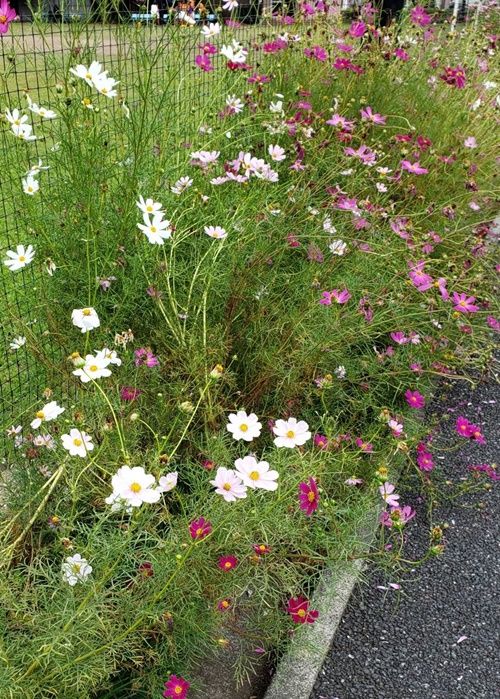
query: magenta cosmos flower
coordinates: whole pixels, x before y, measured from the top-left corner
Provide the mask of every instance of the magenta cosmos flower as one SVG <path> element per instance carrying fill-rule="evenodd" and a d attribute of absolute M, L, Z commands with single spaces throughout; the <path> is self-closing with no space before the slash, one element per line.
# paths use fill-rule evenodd
<path fill-rule="evenodd" d="M 235 568 L 238 564 L 238 559 L 234 556 L 230 555 L 228 556 L 223 556 L 219 558 L 218 563 L 219 568 L 225 571 L 229 571 Z"/>
<path fill-rule="evenodd" d="M 319 615 L 319 611 L 309 609 L 310 602 L 304 596 L 299 596 L 296 598 L 290 598 L 287 605 L 287 613 L 291 616 L 293 621 L 300 624 L 308 623 L 311 624 L 315 622 Z"/>
<path fill-rule="evenodd" d="M 328 449 L 329 444 L 328 439 L 326 436 L 319 434 L 315 434 L 313 440 L 314 446 L 322 450 Z"/>
<path fill-rule="evenodd" d="M 313 512 L 317 510 L 319 502 L 319 495 L 316 481 L 313 477 L 309 477 L 308 482 L 301 482 L 299 485 L 299 507 L 304 511 L 307 516 L 311 516 Z"/>
<path fill-rule="evenodd" d="M 134 353 L 135 357 L 135 365 L 140 366 L 144 365 L 150 368 L 154 367 L 159 365 L 159 361 L 149 348 L 143 348 L 136 349 Z"/>
<path fill-rule="evenodd" d="M 353 21 L 349 29 L 349 35 L 354 38 L 361 38 L 365 34 L 366 28 L 366 24 L 362 21 Z"/>
<path fill-rule="evenodd" d="M 10 22 L 16 19 L 17 15 L 16 11 L 10 7 L 8 0 L 0 0 L 0 34 L 4 34 L 8 32 Z"/>
<path fill-rule="evenodd" d="M 431 20 L 431 16 L 425 11 L 424 7 L 416 5 L 412 10 L 410 14 L 411 20 L 413 23 L 421 27 L 424 27 L 430 24 Z"/>
<path fill-rule="evenodd" d="M 440 76 L 441 79 L 449 85 L 453 86 L 459 89 L 465 88 L 466 78 L 465 69 L 461 66 L 452 67 L 448 66 L 444 68 L 444 72 Z"/>
<path fill-rule="evenodd" d="M 424 447 L 421 449 L 417 448 L 417 464 L 420 470 L 428 472 L 434 469 L 434 463 L 433 459 L 432 454 L 425 449 L 425 445 L 421 445 Z"/>
<path fill-rule="evenodd" d="M 333 301 L 341 305 L 347 303 L 351 297 L 350 292 L 346 289 L 341 290 L 335 289 L 331 291 L 326 291 L 322 292 L 322 297 L 319 302 L 322 305 L 331 305 Z"/>
<path fill-rule="evenodd" d="M 172 674 L 169 678 L 167 682 L 165 682 L 165 690 L 163 693 L 163 697 L 170 699 L 185 699 L 188 691 L 190 687 L 190 683 L 183 678 L 179 676 Z"/>
<path fill-rule="evenodd" d="M 133 401 L 136 399 L 142 394 L 141 390 L 134 387 L 128 386 L 123 386 L 120 391 L 120 396 L 121 400 L 126 401 Z"/>
<path fill-rule="evenodd" d="M 356 438 L 355 442 L 359 449 L 360 449 L 364 452 L 369 453 L 373 452 L 373 446 L 370 442 L 366 442 L 361 438 Z"/>
<path fill-rule="evenodd" d="M 361 117 L 362 121 L 368 121 L 374 124 L 380 125 L 384 125 L 386 122 L 386 117 L 378 113 L 374 113 L 371 107 L 369 105 L 361 110 Z"/>
<path fill-rule="evenodd" d="M 195 63 L 198 68 L 205 72 L 210 72 L 214 70 L 214 67 L 211 60 L 209 55 L 205 54 L 200 54 L 195 57 Z"/>
<path fill-rule="evenodd" d="M 197 540 L 202 540 L 212 532 L 212 524 L 203 517 L 199 517 L 191 522 L 189 525 L 189 529 L 190 533 L 192 539 Z"/>
<path fill-rule="evenodd" d="M 485 443 L 485 439 L 479 427 L 473 423 L 472 423 L 466 418 L 462 416 L 458 416 L 456 423 L 456 430 L 459 435 L 469 439 L 471 439 L 480 443 Z"/>
<path fill-rule="evenodd" d="M 269 546 L 266 544 L 255 544 L 254 543 L 253 548 L 255 552 L 258 556 L 263 556 L 269 554 L 271 550 Z"/>
<path fill-rule="evenodd" d="M 409 388 L 405 393 L 405 398 L 409 406 L 413 408 L 418 409 L 424 408 L 425 404 L 425 400 L 424 396 L 417 391 L 411 391 Z"/>
<path fill-rule="evenodd" d="M 479 307 L 473 304 L 476 300 L 474 296 L 468 297 L 466 293 L 461 293 L 453 292 L 452 296 L 453 310 L 462 313 L 474 313 L 479 311 Z"/>

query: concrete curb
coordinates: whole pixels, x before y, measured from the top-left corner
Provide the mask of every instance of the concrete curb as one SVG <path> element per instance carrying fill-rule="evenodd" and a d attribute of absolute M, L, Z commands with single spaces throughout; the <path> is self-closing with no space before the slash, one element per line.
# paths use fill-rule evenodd
<path fill-rule="evenodd" d="M 351 563 L 340 564 L 333 568 L 325 570 L 311 600 L 311 607 L 319 611 L 319 617 L 315 623 L 299 630 L 290 643 L 288 650 L 278 663 L 276 670 L 263 699 L 308 699 L 327 655 L 347 604 L 354 588 L 365 566 L 365 562 L 360 558 Z M 366 552 L 376 536 L 381 508 L 377 505 L 367 515 L 365 523 L 359 533 L 360 550 Z"/>
<path fill-rule="evenodd" d="M 264 699 L 308 699 L 313 689 L 317 677 L 327 655 L 346 606 L 364 565 L 363 560 L 357 560 L 353 564 L 325 572 L 312 599 L 312 606 L 320 612 L 318 620 L 293 638 L 288 651 L 280 661 Z"/>

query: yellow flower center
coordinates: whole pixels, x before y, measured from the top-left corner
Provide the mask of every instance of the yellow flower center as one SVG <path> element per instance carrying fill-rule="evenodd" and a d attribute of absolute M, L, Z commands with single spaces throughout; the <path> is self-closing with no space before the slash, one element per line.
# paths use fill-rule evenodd
<path fill-rule="evenodd" d="M 73 563 L 72 566 L 72 572 L 76 574 L 80 573 L 81 568 L 81 564 L 77 563 Z"/>
<path fill-rule="evenodd" d="M 141 485 L 139 483 L 135 482 L 133 482 L 130 487 L 130 490 L 135 493 L 137 493 L 141 491 L 142 489 Z"/>
<path fill-rule="evenodd" d="M 297 611 L 297 615 L 302 618 L 305 617 L 306 613 L 307 612 L 303 609 L 301 609 Z"/>
<path fill-rule="evenodd" d="M 153 211 L 153 207 L 150 205 L 149 205 L 146 207 L 147 211 L 151 213 Z"/>
<path fill-rule="evenodd" d="M 87 308 L 86 308 L 82 310 L 82 314 L 87 317 L 90 316 L 91 316 L 92 313 L 91 309 Z"/>
<path fill-rule="evenodd" d="M 295 436 L 295 432 L 293 430 L 289 430 L 286 434 L 287 437 L 289 438 L 293 438 Z"/>
<path fill-rule="evenodd" d="M 221 604 L 222 607 L 224 608 L 228 608 L 229 606 L 229 602 L 227 600 L 223 600 Z"/>
<path fill-rule="evenodd" d="M 78 447 L 82 445 L 82 440 L 78 438 L 74 438 L 76 439 L 73 439 L 73 444 Z"/>
<path fill-rule="evenodd" d="M 231 485 L 230 483 L 226 483 L 223 485 L 223 489 L 226 491 L 230 491 L 231 489 Z"/>
<path fill-rule="evenodd" d="M 18 126 L 21 124 L 21 121 L 18 119 L 14 121 L 14 124 Z"/>
<path fill-rule="evenodd" d="M 45 416 L 43 411 L 39 411 L 36 413 L 36 417 L 40 419 L 43 419 Z"/>
<path fill-rule="evenodd" d="M 312 491 L 310 491 L 307 496 L 308 501 L 312 503 L 315 499 L 315 493 Z"/>
<path fill-rule="evenodd" d="M 202 528 L 198 528 L 197 530 L 196 528 L 196 536 L 200 537 L 203 533 L 203 529 Z"/>
<path fill-rule="evenodd" d="M 89 72 L 87 72 L 85 76 L 88 79 L 92 79 L 92 74 Z"/>
<path fill-rule="evenodd" d="M 226 569 L 230 569 L 232 567 L 232 563 L 230 561 L 226 561 L 228 562 L 225 562 L 224 566 Z"/>
<path fill-rule="evenodd" d="M 249 431 L 248 430 L 248 425 L 244 423 L 240 425 L 240 431 L 245 432 Z"/>
<path fill-rule="evenodd" d="M 152 233 L 156 233 L 157 232 L 157 228 L 155 226 L 151 226 L 150 228 L 150 232 Z"/>
<path fill-rule="evenodd" d="M 22 262 L 26 261 L 26 257 L 24 255 L 20 255 L 18 259 L 21 263 Z"/>
<path fill-rule="evenodd" d="M 0 23 L 3 24 L 7 22 L 7 17 L 4 15 L 0 15 Z"/>
<path fill-rule="evenodd" d="M 249 478 L 254 481 L 255 481 L 259 480 L 260 476 L 259 472 L 257 471 L 253 471 L 249 474 Z"/>
<path fill-rule="evenodd" d="M 259 546 L 259 550 L 262 551 L 266 551 L 266 545 L 263 544 Z"/>
<path fill-rule="evenodd" d="M 180 685 L 176 685 L 176 687 L 174 689 L 174 694 L 179 695 L 182 693 L 183 689 Z"/>
<path fill-rule="evenodd" d="M 90 371 L 92 372 L 96 372 L 98 370 L 98 366 L 96 365 L 91 365 L 89 368 Z"/>

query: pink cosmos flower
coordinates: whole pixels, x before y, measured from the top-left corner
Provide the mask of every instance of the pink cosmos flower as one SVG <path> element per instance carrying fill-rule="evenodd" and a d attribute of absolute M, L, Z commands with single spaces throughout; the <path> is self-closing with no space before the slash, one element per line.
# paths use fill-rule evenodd
<path fill-rule="evenodd" d="M 349 35 L 354 38 L 361 38 L 365 34 L 366 28 L 366 24 L 362 21 L 353 21 L 349 29 Z"/>
<path fill-rule="evenodd" d="M 386 122 L 386 117 L 378 113 L 374 113 L 371 108 L 372 107 L 368 106 L 360 110 L 362 121 L 368 121 L 374 124 L 380 125 L 384 125 Z"/>
<path fill-rule="evenodd" d="M 225 598 L 218 602 L 217 607 L 218 610 L 224 612 L 230 609 L 232 603 L 231 599 Z"/>
<path fill-rule="evenodd" d="M 500 476 L 495 469 L 495 466 L 487 464 L 482 464 L 480 465 L 473 465 L 468 467 L 470 471 L 475 472 L 484 472 L 490 478 L 495 481 L 500 480 Z"/>
<path fill-rule="evenodd" d="M 353 131 L 354 127 L 354 121 L 349 120 L 345 117 L 338 114 L 334 114 L 331 118 L 326 121 L 325 123 L 332 126 L 337 126 L 345 131 L 349 132 Z"/>
<path fill-rule="evenodd" d="M 398 507 L 398 501 L 400 496 L 395 493 L 395 486 L 392 484 L 387 482 L 379 487 L 379 491 L 382 497 L 387 504 L 391 507 Z"/>
<path fill-rule="evenodd" d="M 324 450 L 328 449 L 329 443 L 328 439 L 326 436 L 319 434 L 315 434 L 313 440 L 314 446 L 322 450 Z"/>
<path fill-rule="evenodd" d="M 270 82 L 271 81 L 270 77 L 266 75 L 262 75 L 257 73 L 253 73 L 247 80 L 248 83 L 262 85 Z"/>
<path fill-rule="evenodd" d="M 402 160 L 400 164 L 401 168 L 413 174 L 419 175 L 428 174 L 428 169 L 422 167 L 418 161 L 413 163 L 408 160 Z"/>
<path fill-rule="evenodd" d="M 371 443 L 367 442 L 360 438 L 356 438 L 355 442 L 359 449 L 360 448 L 364 453 L 369 453 L 373 452 L 373 446 Z"/>
<path fill-rule="evenodd" d="M 475 138 L 476 137 L 471 136 L 472 137 L 467 137 L 464 141 L 464 147 L 472 149 L 476 148 L 478 144 Z"/>
<path fill-rule="evenodd" d="M 450 296 L 449 291 L 448 293 L 446 286 L 448 281 L 444 278 L 439 278 L 437 281 L 437 285 L 441 296 L 445 301 L 449 300 Z"/>
<path fill-rule="evenodd" d="M 424 267 L 426 263 L 425 259 L 417 262 L 407 262 L 410 269 L 409 276 L 413 284 L 417 289 L 418 291 L 423 292 L 431 288 L 433 284 L 433 280 L 431 276 L 424 272 Z"/>
<path fill-rule="evenodd" d="M 497 332 L 500 332 L 500 321 L 495 318 L 496 317 L 489 315 L 491 316 L 487 316 L 486 321 L 488 326 L 493 330 Z"/>
<path fill-rule="evenodd" d="M 313 512 L 317 510 L 319 501 L 319 495 L 316 481 L 313 477 L 309 477 L 308 482 L 301 482 L 299 485 L 299 507 L 304 511 L 307 516 L 311 516 Z"/>
<path fill-rule="evenodd" d="M 141 390 L 134 387 L 127 386 L 123 386 L 120 391 L 120 396 L 121 400 L 128 401 L 132 401 L 139 397 L 142 393 Z"/>
<path fill-rule="evenodd" d="M 328 59 L 328 53 L 323 47 L 319 46 L 315 46 L 313 47 L 304 49 L 304 56 L 323 62 Z"/>
<path fill-rule="evenodd" d="M 230 555 L 226 556 L 221 556 L 218 561 L 218 566 L 221 570 L 225 571 L 229 571 L 235 568 L 238 564 L 238 560 L 235 556 Z"/>
<path fill-rule="evenodd" d="M 289 599 L 286 610 L 294 622 L 302 624 L 307 623 L 314 623 L 319 615 L 319 611 L 309 609 L 310 602 L 303 596 Z"/>
<path fill-rule="evenodd" d="M 406 344 L 409 342 L 409 338 L 407 338 L 403 331 L 396 331 L 398 332 L 394 332 L 390 333 L 390 336 L 393 341 L 397 344 L 404 345 L 402 344 Z"/>
<path fill-rule="evenodd" d="M 209 55 L 204 54 L 200 54 L 195 57 L 195 65 L 205 72 L 210 72 L 214 70 L 214 67 L 211 60 Z"/>
<path fill-rule="evenodd" d="M 135 359 L 135 365 L 140 366 L 144 365 L 150 368 L 154 367 L 159 365 L 159 361 L 149 348 L 140 348 L 134 351 Z"/>
<path fill-rule="evenodd" d="M 456 430 L 458 434 L 466 438 L 471 439 L 479 443 L 484 444 L 486 440 L 485 439 L 478 425 L 472 423 L 466 418 L 462 416 L 458 416 L 456 423 Z"/>
<path fill-rule="evenodd" d="M 6 34 L 9 29 L 9 24 L 17 18 L 17 12 L 10 7 L 8 0 L 0 0 L 0 34 Z"/>
<path fill-rule="evenodd" d="M 341 305 L 347 303 L 351 297 L 350 293 L 347 289 L 341 290 L 335 289 L 329 292 L 327 291 L 322 292 L 322 297 L 319 301 L 320 304 L 325 305 L 331 305 L 333 301 Z"/>
<path fill-rule="evenodd" d="M 422 6 L 416 5 L 409 14 L 413 23 L 420 27 L 424 27 L 429 25 L 431 21 L 431 17 Z"/>
<path fill-rule="evenodd" d="M 453 310 L 462 313 L 474 313 L 479 311 L 479 306 L 474 305 L 475 297 L 473 296 L 468 297 L 466 293 L 461 293 L 453 292 L 452 299 L 453 306 Z"/>
<path fill-rule="evenodd" d="M 256 554 L 259 556 L 267 555 L 271 550 L 269 546 L 265 544 L 255 544 L 254 543 L 253 548 Z"/>
<path fill-rule="evenodd" d="M 409 406 L 416 409 L 420 409 L 424 408 L 425 404 L 425 400 L 424 396 L 417 391 L 411 391 L 409 388 L 405 393 L 405 397 L 407 402 Z"/>
<path fill-rule="evenodd" d="M 461 66 L 452 67 L 448 66 L 444 68 L 444 72 L 440 76 L 441 79 L 449 85 L 453 86 L 459 89 L 465 88 L 466 78 L 465 69 Z"/>
<path fill-rule="evenodd" d="M 408 505 L 402 507 L 398 506 L 392 507 L 390 511 L 385 511 L 381 513 L 380 522 L 383 526 L 389 527 L 398 527 L 403 526 L 415 516 L 416 512 Z"/>
<path fill-rule="evenodd" d="M 165 682 L 165 690 L 162 695 L 167 699 L 185 699 L 188 691 L 190 687 L 190 683 L 183 678 L 179 676 L 172 674 L 169 678 L 167 682 Z"/>
<path fill-rule="evenodd" d="M 417 464 L 420 470 L 428 472 L 434 468 L 434 464 L 433 457 L 431 453 L 427 451 L 425 445 L 422 444 L 424 450 L 419 450 L 417 447 Z"/>
<path fill-rule="evenodd" d="M 366 145 L 364 144 L 357 149 L 350 147 L 344 148 L 344 153 L 349 156 L 359 158 L 363 164 L 371 165 L 376 162 L 377 156 L 375 152 Z"/>
<path fill-rule="evenodd" d="M 410 60 L 410 57 L 408 53 L 403 48 L 399 47 L 394 51 L 394 56 L 400 60 L 406 62 Z"/>
<path fill-rule="evenodd" d="M 189 531 L 192 539 L 197 540 L 202 540 L 212 532 L 212 524 L 203 517 L 200 517 L 196 519 L 191 521 L 189 525 Z"/>

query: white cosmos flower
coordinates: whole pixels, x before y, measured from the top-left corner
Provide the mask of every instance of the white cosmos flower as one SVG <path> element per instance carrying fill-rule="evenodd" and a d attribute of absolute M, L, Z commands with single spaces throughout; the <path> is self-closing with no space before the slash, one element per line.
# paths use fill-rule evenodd
<path fill-rule="evenodd" d="M 158 482 L 159 484 L 157 488 L 158 492 L 165 493 L 170 491 L 176 487 L 178 479 L 178 472 L 171 472 L 159 478 Z"/>
<path fill-rule="evenodd" d="M 144 503 L 154 503 L 158 502 L 161 496 L 161 491 L 155 488 L 156 482 L 154 476 L 146 473 L 143 467 L 137 467 L 122 466 L 115 474 L 112 478 L 112 494 L 106 500 L 107 504 L 112 504 L 117 500 L 126 502 L 130 507 L 138 507 Z"/>
<path fill-rule="evenodd" d="M 331 218 L 327 215 L 324 219 L 323 224 L 323 230 L 328 233 L 332 234 L 336 233 L 336 229 L 335 226 L 333 226 Z"/>
<path fill-rule="evenodd" d="M 283 447 L 292 448 L 302 445 L 311 438 L 311 433 L 308 424 L 303 420 L 297 421 L 295 417 L 291 417 L 287 420 L 278 419 L 273 427 L 273 431 L 276 436 L 273 443 L 278 447 Z"/>
<path fill-rule="evenodd" d="M 22 185 L 24 193 L 32 196 L 38 192 L 40 187 L 38 180 L 31 174 L 27 174 L 26 178 L 22 179 Z"/>
<path fill-rule="evenodd" d="M 45 171 L 49 169 L 51 167 L 49 166 L 45 166 L 44 167 L 43 162 L 40 158 L 37 165 L 33 165 L 31 166 L 29 171 L 25 174 L 25 176 L 29 176 L 30 175 L 35 176 L 41 172 L 41 171 Z"/>
<path fill-rule="evenodd" d="M 92 380 L 96 380 L 103 377 L 107 377 L 111 376 L 111 371 L 108 367 L 110 362 L 107 358 L 99 357 L 89 354 L 87 354 L 83 365 L 72 372 L 73 374 L 81 379 L 82 383 L 87 383 Z"/>
<path fill-rule="evenodd" d="M 224 500 L 227 502 L 233 502 L 238 499 L 245 498 L 247 489 L 239 475 L 233 469 L 227 469 L 223 467 L 219 467 L 216 472 L 215 479 L 209 482 L 216 488 L 216 493 L 223 496 Z"/>
<path fill-rule="evenodd" d="M 285 149 L 278 145 L 274 145 L 270 144 L 268 148 L 268 152 L 270 156 L 273 161 L 278 162 L 282 161 L 286 158 Z"/>
<path fill-rule="evenodd" d="M 229 46 L 223 45 L 220 50 L 220 54 L 224 56 L 227 60 L 233 63 L 245 63 L 247 56 L 247 50 L 243 48 L 241 44 L 235 40 L 233 40 L 233 44 Z"/>
<path fill-rule="evenodd" d="M 88 308 L 74 309 L 71 316 L 73 325 L 80 329 L 82 333 L 84 333 L 100 326 L 100 321 L 94 308 L 90 307 L 86 307 Z"/>
<path fill-rule="evenodd" d="M 177 181 L 171 188 L 172 193 L 179 195 L 188 189 L 193 184 L 193 180 L 187 176 L 184 176 L 177 180 Z"/>
<path fill-rule="evenodd" d="M 40 106 L 32 101 L 28 94 L 26 96 L 29 110 L 39 116 L 43 119 L 51 120 L 57 118 L 57 114 L 52 110 Z"/>
<path fill-rule="evenodd" d="M 95 356 L 98 360 L 102 360 L 107 361 L 108 365 L 110 364 L 118 366 L 121 366 L 122 360 L 118 356 L 117 352 L 115 350 L 111 350 L 106 347 L 96 352 Z"/>
<path fill-rule="evenodd" d="M 136 202 L 137 207 L 145 214 L 150 214 L 155 215 L 162 211 L 162 204 L 153 200 L 152 198 L 148 198 L 145 200 L 140 194 L 139 201 Z"/>
<path fill-rule="evenodd" d="M 86 559 L 81 557 L 78 553 L 66 558 L 62 566 L 62 570 L 64 579 L 70 586 L 74 586 L 79 582 L 85 582 L 92 572 L 93 569 Z"/>
<path fill-rule="evenodd" d="M 120 83 L 113 78 L 103 74 L 94 80 L 94 86 L 97 91 L 101 94 L 109 98 L 113 98 L 118 94 L 115 88 Z"/>
<path fill-rule="evenodd" d="M 64 412 L 65 408 L 58 405 L 56 401 L 51 401 L 44 406 L 41 410 L 37 411 L 35 415 L 35 419 L 31 423 L 31 428 L 36 429 L 44 422 L 51 421 L 55 419 Z"/>
<path fill-rule="evenodd" d="M 272 113 L 280 114 L 280 115 L 284 113 L 283 106 L 283 101 L 279 100 L 275 102 L 270 102 L 269 108 Z"/>
<path fill-rule="evenodd" d="M 278 487 L 277 480 L 279 476 L 278 472 L 274 470 L 270 470 L 269 463 L 265 461 L 258 462 L 254 456 L 251 455 L 235 460 L 236 472 L 241 478 L 244 484 L 248 487 L 254 489 L 258 488 L 270 491 L 275 491 Z"/>
<path fill-rule="evenodd" d="M 232 11 L 232 10 L 237 8 L 238 4 L 237 0 L 224 0 L 223 7 L 224 10 Z"/>
<path fill-rule="evenodd" d="M 238 98 L 234 95 L 229 95 L 226 99 L 226 106 L 230 108 L 233 113 L 237 114 L 243 112 L 244 104 L 240 98 Z"/>
<path fill-rule="evenodd" d="M 204 231 L 207 235 L 213 238 L 219 239 L 223 239 L 227 237 L 227 233 L 225 229 L 219 226 L 205 226 Z"/>
<path fill-rule="evenodd" d="M 31 244 L 26 247 L 22 245 L 16 245 L 16 252 L 9 250 L 6 252 L 7 258 L 2 262 L 12 271 L 16 271 L 22 269 L 32 262 L 35 252 Z"/>
<path fill-rule="evenodd" d="M 201 32 L 205 38 L 205 39 L 209 39 L 213 38 L 218 35 L 221 31 L 221 27 L 219 23 L 215 22 L 216 23 L 211 23 L 202 27 Z"/>
<path fill-rule="evenodd" d="M 227 430 L 232 434 L 235 440 L 243 440 L 249 442 L 260 435 L 262 426 L 256 414 L 252 413 L 248 415 L 245 411 L 240 410 L 236 413 L 233 413 L 228 416 L 229 422 L 226 426 Z"/>
<path fill-rule="evenodd" d="M 102 71 L 102 67 L 100 63 L 96 61 L 93 61 L 88 68 L 82 64 L 77 65 L 75 68 L 71 68 L 70 72 L 76 76 L 84 80 L 90 87 L 94 87 L 94 81 L 102 76 L 106 77 L 106 72 Z"/>
<path fill-rule="evenodd" d="M 155 244 L 162 245 L 166 239 L 170 238 L 172 233 L 171 222 L 163 218 L 163 213 L 156 214 L 150 219 L 148 215 L 144 214 L 143 218 L 144 224 L 137 224 L 139 229 L 145 234 L 150 243 Z"/>
<path fill-rule="evenodd" d="M 88 453 L 94 449 L 94 445 L 91 440 L 91 436 L 84 432 L 76 428 L 72 428 L 69 433 L 61 436 L 62 446 L 69 452 L 70 456 L 78 456 L 82 458 L 86 457 Z"/>
<path fill-rule="evenodd" d="M 28 116 L 20 113 L 20 112 L 17 108 L 11 111 L 8 108 L 5 113 L 5 117 L 11 126 L 11 129 L 15 136 L 27 141 L 36 140 L 36 138 L 32 133 L 32 126 L 28 123 Z"/>
<path fill-rule="evenodd" d="M 333 255 L 342 256 L 346 253 L 347 245 L 342 239 L 332 241 L 329 245 L 329 249 Z"/>
<path fill-rule="evenodd" d="M 18 336 L 13 338 L 9 345 L 10 349 L 13 351 L 19 350 L 21 347 L 25 345 L 27 340 L 25 336 Z"/>

